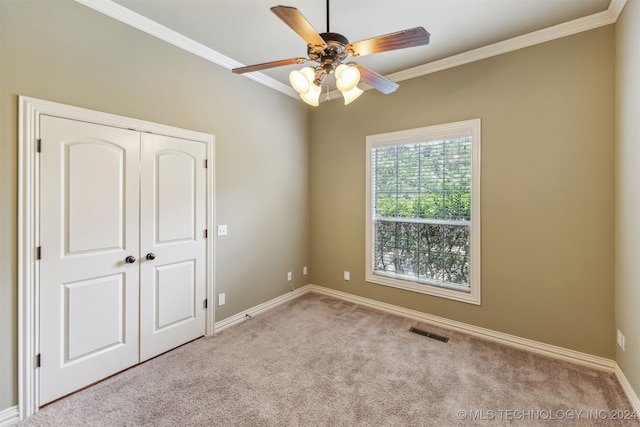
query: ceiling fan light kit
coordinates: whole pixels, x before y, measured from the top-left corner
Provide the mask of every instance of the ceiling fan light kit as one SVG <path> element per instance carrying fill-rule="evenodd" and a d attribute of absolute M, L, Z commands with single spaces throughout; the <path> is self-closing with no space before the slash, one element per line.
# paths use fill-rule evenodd
<path fill-rule="evenodd" d="M 290 72 L 289 79 L 292 86 L 300 96 L 303 101 L 312 106 L 318 106 L 322 83 L 327 74 L 321 67 L 312 68 L 308 66 L 298 70 L 294 70 Z M 360 80 L 360 73 L 357 67 L 344 64 L 340 64 L 335 68 L 336 87 L 340 90 L 344 97 L 345 105 L 350 103 L 364 92 L 356 86 Z"/>
<path fill-rule="evenodd" d="M 358 86 L 361 81 L 385 94 L 389 94 L 397 89 L 398 84 L 368 68 L 354 62 L 347 63 L 343 62 L 347 56 L 361 56 L 381 52 L 429 44 L 429 33 L 421 26 L 349 44 L 348 39 L 340 34 L 329 32 L 329 0 L 327 0 L 327 32 L 319 34 L 296 8 L 285 6 L 274 6 L 270 10 L 307 42 L 307 58 L 294 58 L 236 68 L 231 71 L 238 74 L 257 71 L 287 65 L 300 64 L 311 61 L 319 64 L 314 67 L 309 66 L 291 72 L 289 78 L 291 84 L 304 102 L 313 106 L 318 106 L 321 87 L 326 77 L 335 72 L 336 87 L 343 94 L 345 106 L 364 93 Z"/>

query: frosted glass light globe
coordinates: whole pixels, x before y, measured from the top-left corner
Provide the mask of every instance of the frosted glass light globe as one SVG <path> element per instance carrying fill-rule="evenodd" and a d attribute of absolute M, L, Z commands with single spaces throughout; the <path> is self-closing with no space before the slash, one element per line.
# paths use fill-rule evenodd
<path fill-rule="evenodd" d="M 314 75 L 314 69 L 311 67 L 305 67 L 300 70 L 294 70 L 290 73 L 289 78 L 291 84 L 294 89 L 300 94 L 308 92 L 313 81 Z"/>
<path fill-rule="evenodd" d="M 357 67 L 341 64 L 337 66 L 335 72 L 336 80 L 336 84 L 337 88 L 341 91 L 349 91 L 356 87 L 359 82 L 360 78 L 360 73 Z"/>

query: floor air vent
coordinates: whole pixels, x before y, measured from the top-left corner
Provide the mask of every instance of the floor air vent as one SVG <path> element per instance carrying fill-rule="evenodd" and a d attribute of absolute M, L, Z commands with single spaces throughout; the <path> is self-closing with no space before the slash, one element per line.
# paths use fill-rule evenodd
<path fill-rule="evenodd" d="M 449 338 L 447 337 L 436 334 L 426 331 L 417 328 L 411 327 L 409 331 L 414 333 L 428 337 L 445 343 L 448 342 Z"/>

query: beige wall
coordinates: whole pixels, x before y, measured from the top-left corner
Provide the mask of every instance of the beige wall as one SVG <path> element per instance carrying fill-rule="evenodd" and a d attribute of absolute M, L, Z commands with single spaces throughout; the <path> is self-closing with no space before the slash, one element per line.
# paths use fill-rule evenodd
<path fill-rule="evenodd" d="M 323 105 L 311 117 L 311 283 L 320 285 L 474 325 L 611 359 L 615 357 L 614 340 L 614 27 L 609 26 L 400 83 L 397 93 L 385 96 L 370 90 L 346 108 L 339 99 Z M 475 118 L 482 119 L 482 306 L 476 306 L 365 282 L 365 137 L 369 135 Z M 342 278 L 344 269 L 351 272 L 351 281 L 345 282 Z"/>
<path fill-rule="evenodd" d="M 616 346 L 616 359 L 628 380 L 636 392 L 640 393 L 640 271 L 638 267 L 640 258 L 640 73 L 640 0 L 628 0 L 616 27 L 616 213 L 616 287 L 615 292 L 616 326 L 626 337 L 625 352 Z"/>
<path fill-rule="evenodd" d="M 287 292 L 290 286 L 286 279 L 287 270 L 293 272 L 296 287 L 305 284 L 301 268 L 308 264 L 308 176 L 307 109 L 299 102 L 147 35 L 71 1 L 0 0 L 0 365 L 0 411 L 17 404 L 17 95 L 23 95 L 214 134 L 216 138 L 216 222 L 229 225 L 229 236 L 218 239 L 215 263 L 217 292 L 226 292 L 226 305 L 216 311 L 217 321 Z"/>

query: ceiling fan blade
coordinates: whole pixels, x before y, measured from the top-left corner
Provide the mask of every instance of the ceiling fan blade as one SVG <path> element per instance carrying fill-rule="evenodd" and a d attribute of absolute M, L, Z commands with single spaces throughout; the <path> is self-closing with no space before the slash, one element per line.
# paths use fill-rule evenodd
<path fill-rule="evenodd" d="M 365 83 L 383 93 L 384 94 L 389 94 L 395 91 L 399 86 L 397 83 L 387 78 L 364 66 L 354 63 L 350 63 L 357 67 L 360 72 L 360 81 Z"/>
<path fill-rule="evenodd" d="M 347 53 L 353 56 L 362 56 L 380 52 L 418 46 L 428 44 L 430 35 L 423 27 L 417 27 L 405 30 L 352 43 L 346 46 Z"/>
<path fill-rule="evenodd" d="M 281 66 L 297 64 L 301 64 L 309 60 L 306 58 L 293 58 L 289 59 L 275 61 L 236 68 L 232 69 L 233 73 L 239 74 L 257 71 Z"/>
<path fill-rule="evenodd" d="M 287 6 L 276 6 L 269 9 L 301 37 L 305 40 L 308 45 L 325 48 L 327 44 L 307 20 L 296 8 Z"/>

